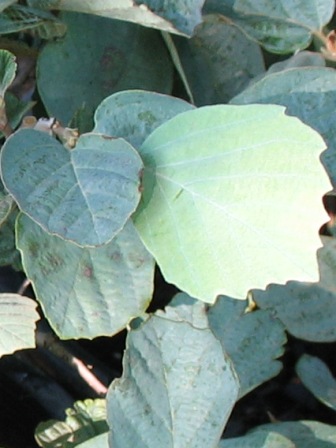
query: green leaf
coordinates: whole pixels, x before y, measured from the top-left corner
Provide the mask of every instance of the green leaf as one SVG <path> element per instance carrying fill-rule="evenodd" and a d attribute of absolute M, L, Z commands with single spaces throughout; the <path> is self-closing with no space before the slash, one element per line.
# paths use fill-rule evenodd
<path fill-rule="evenodd" d="M 265 291 L 253 290 L 253 298 L 260 308 L 270 310 L 273 316 L 278 318 L 285 326 L 287 331 L 296 337 L 305 340 L 315 342 L 331 342 L 336 341 L 336 328 L 335 324 L 336 306 L 336 300 L 334 292 L 326 289 L 322 286 L 318 284 L 308 283 L 301 283 L 292 281 L 284 285 L 269 285 Z"/>
<path fill-rule="evenodd" d="M 19 252 L 16 247 L 15 238 L 15 223 L 18 213 L 17 207 L 13 207 L 10 212 L 2 223 L 0 227 L 0 266 L 4 266 L 11 265 L 15 270 L 22 271 L 21 257 Z"/>
<path fill-rule="evenodd" d="M 161 29 L 170 32 L 180 34 L 191 35 L 196 25 L 201 22 L 201 10 L 205 0 L 176 0 L 172 1 L 158 0 L 138 0 L 134 1 L 128 0 L 93 0 L 89 1 L 75 0 L 29 0 L 30 4 L 37 7 L 42 7 L 52 9 L 58 9 L 99 15 L 110 18 L 114 18 L 134 22 L 149 27 Z"/>
<path fill-rule="evenodd" d="M 11 5 L 11 4 L 16 3 L 17 0 L 0 0 L 0 12 L 1 12 L 6 8 Z"/>
<path fill-rule="evenodd" d="M 36 321 L 39 320 L 39 316 L 36 310 L 36 303 L 27 297 L 25 297 L 15 294 L 6 293 L 4 294 L 0 294 L 0 357 L 6 354 L 10 354 L 17 350 L 31 348 L 35 348 L 35 333 Z"/>
<path fill-rule="evenodd" d="M 249 104 L 262 103 L 267 104 L 271 103 L 286 106 L 288 114 L 296 116 L 305 123 L 319 132 L 325 140 L 329 148 L 327 151 L 322 154 L 322 161 L 329 175 L 334 186 L 336 186 L 336 130 L 335 126 L 336 116 L 335 101 L 336 103 L 336 74 L 334 69 L 324 68 L 307 67 L 305 68 L 293 68 L 269 75 L 254 84 L 232 100 L 231 104 Z"/>
<path fill-rule="evenodd" d="M 218 297 L 216 304 L 208 311 L 209 326 L 221 343 L 225 351 L 230 357 L 232 361 L 240 382 L 240 386 L 239 397 L 242 397 L 261 384 L 278 374 L 282 367 L 282 363 L 275 358 L 282 356 L 284 351 L 283 346 L 287 341 L 284 327 L 279 320 L 275 319 L 270 312 L 262 310 L 258 310 L 251 312 L 246 312 L 247 302 L 243 302 L 227 297 Z"/>
<path fill-rule="evenodd" d="M 95 126 L 93 132 L 100 133 L 114 137 L 119 137 L 123 138 L 136 148 L 139 148 L 146 138 L 159 126 L 166 121 L 178 114 L 194 108 L 192 105 L 180 99 L 158 93 L 133 90 L 131 91 L 125 91 L 116 93 L 106 98 L 98 107 L 95 113 Z"/>
<path fill-rule="evenodd" d="M 108 242 L 120 231 L 137 206 L 140 198 L 139 185 L 142 162 L 137 152 L 124 140 L 93 134 L 85 134 L 80 137 L 74 150 L 68 150 L 55 139 L 47 134 L 30 129 L 24 129 L 17 132 L 6 141 L 1 153 L 1 171 L 3 183 L 23 211 L 43 227 L 46 231 L 76 242 L 80 245 L 96 246 Z"/>
<path fill-rule="evenodd" d="M 330 187 L 319 161 L 319 155 L 325 146 L 319 135 L 296 119 L 285 115 L 283 107 L 253 105 L 246 107 L 218 106 L 206 107 L 180 114 L 156 129 L 147 139 L 139 150 L 145 165 L 142 200 L 135 216 L 135 224 L 146 246 L 156 260 L 167 281 L 196 298 L 212 303 L 220 293 L 244 299 L 250 287 L 264 287 L 272 281 L 283 282 L 289 278 L 310 279 L 317 277 L 316 249 L 320 244 L 318 229 L 326 218 L 322 205 L 321 197 Z M 302 216 L 309 215 L 310 219 L 302 226 Z"/>
<path fill-rule="evenodd" d="M 65 448 L 69 448 L 77 446 L 82 446 L 81 443 L 88 441 L 88 445 L 83 444 L 83 446 L 92 447 L 101 447 L 93 444 L 96 435 L 104 435 L 104 440 L 108 428 L 106 420 L 106 401 L 103 399 L 85 399 L 87 400 L 75 402 L 73 408 L 66 409 L 66 417 L 64 422 L 53 420 L 45 422 L 39 424 L 35 431 L 35 438 L 37 443 L 44 448 L 55 448 L 60 447 Z M 90 439 L 92 442 L 91 446 L 89 443 Z M 104 448 L 107 445 L 100 445 Z M 101 441 L 100 437 L 98 440 Z"/>
<path fill-rule="evenodd" d="M 141 89 L 159 91 L 165 93 L 170 93 L 172 87 L 173 73 L 173 67 L 166 49 L 158 32 L 129 23 L 102 18 L 85 14 L 64 13 L 60 16 L 67 26 L 67 34 L 63 40 L 51 42 L 45 46 L 38 59 L 37 86 L 42 99 L 49 115 L 56 117 L 64 123 L 68 123 L 77 110 L 84 108 L 91 115 L 102 100 L 113 92 L 129 89 Z M 99 29 L 99 38 L 96 37 Z"/>
<path fill-rule="evenodd" d="M 286 0 L 280 0 L 271 2 L 267 0 L 211 0 L 204 12 L 218 12 L 226 16 L 232 20 L 236 26 L 240 27 L 244 32 L 264 46 L 268 51 L 276 53 L 290 53 L 305 48 L 310 44 L 313 34 L 319 32 L 331 19 L 333 15 L 335 7 L 335 0 L 292 0 L 289 2 Z"/>
<path fill-rule="evenodd" d="M 13 81 L 15 76 L 17 65 L 15 61 L 15 56 L 7 50 L 0 50 L 0 96 L 3 97 L 6 91 Z"/>
<path fill-rule="evenodd" d="M 57 18 L 50 13 L 39 9 L 30 8 L 24 5 L 16 4 L 7 8 L 0 16 L 0 34 L 4 34 L 17 33 L 21 31 L 32 30 L 38 32 L 44 27 L 46 28 L 51 27 L 59 31 L 53 34 L 56 37 L 63 35 L 65 31 L 64 27 L 57 19 Z"/>
<path fill-rule="evenodd" d="M 19 125 L 23 117 L 28 114 L 28 113 L 36 103 L 33 101 L 24 101 L 20 100 L 14 95 L 10 92 L 6 92 L 5 97 L 6 109 L 6 113 L 10 126 L 14 129 Z"/>
<path fill-rule="evenodd" d="M 265 434 L 273 433 L 277 433 L 291 440 L 294 444 L 295 448 L 333 448 L 336 443 L 336 426 L 329 425 L 315 421 L 296 421 L 294 422 L 290 422 L 274 423 L 262 425 L 253 430 L 251 433 Z"/>
<path fill-rule="evenodd" d="M 0 191 L 0 229 L 2 225 L 2 224 L 6 221 L 13 207 L 14 203 L 13 198 L 9 195 L 2 191 Z"/>
<path fill-rule="evenodd" d="M 153 260 L 143 246 L 131 222 L 127 223 L 125 227 L 111 243 L 95 248 L 83 248 L 46 233 L 25 215 L 20 215 L 17 224 L 17 245 L 21 252 L 25 271 L 32 284 L 44 312 L 55 332 L 62 338 L 92 338 L 102 335 L 112 335 L 123 329 L 132 318 L 143 313 L 151 300 L 153 286 L 154 264 Z"/>
<path fill-rule="evenodd" d="M 253 77 L 264 71 L 264 63 L 260 47 L 254 42 L 247 38 L 243 32 L 219 15 L 210 15 L 204 17 L 203 23 L 197 27 L 192 39 L 178 38 L 174 40 L 196 104 L 198 105 L 226 103 L 235 95 L 242 91 Z"/>
<path fill-rule="evenodd" d="M 129 332 L 123 363 L 124 372 L 122 378 L 113 382 L 109 389 L 107 398 L 108 420 L 111 429 L 110 438 L 110 446 L 117 448 L 133 447 L 142 448 L 161 447 L 159 448 L 187 447 L 200 448 L 216 446 L 236 400 L 239 386 L 229 360 L 224 354 L 220 344 L 210 330 L 197 328 L 185 322 L 177 322 L 164 318 L 154 316 L 145 322 L 140 328 Z"/>
<path fill-rule="evenodd" d="M 296 366 L 296 371 L 302 382 L 316 398 L 329 407 L 336 410 L 336 381 L 332 374 L 324 362 L 323 362 L 318 358 L 307 355 L 303 355 L 298 362 Z"/>
<path fill-rule="evenodd" d="M 206 305 L 202 302 L 192 298 L 185 293 L 177 293 L 170 302 L 169 305 L 165 307 L 164 311 L 158 310 L 156 313 L 157 316 L 162 317 L 178 322 L 188 322 L 193 326 L 199 328 L 209 328 L 208 318 L 206 312 Z"/>
<path fill-rule="evenodd" d="M 263 432 L 250 433 L 244 436 L 240 437 L 233 438 L 221 440 L 217 448 L 296 448 L 296 445 L 287 438 L 281 435 L 274 432 L 268 432 Z"/>
<path fill-rule="evenodd" d="M 77 445 L 77 448 L 109 448 L 108 441 L 108 434 L 107 432 L 105 433 L 94 437 L 84 442 Z"/>

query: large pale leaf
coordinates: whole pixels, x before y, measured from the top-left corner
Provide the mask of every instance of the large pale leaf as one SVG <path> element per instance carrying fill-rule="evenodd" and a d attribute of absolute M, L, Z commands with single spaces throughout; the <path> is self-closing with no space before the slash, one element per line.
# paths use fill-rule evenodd
<path fill-rule="evenodd" d="M 97 109 L 94 116 L 95 122 L 94 132 L 100 133 L 114 137 L 122 137 L 136 148 L 139 148 L 145 139 L 161 124 L 178 114 L 194 108 L 192 105 L 178 98 L 153 92 L 142 91 L 138 90 L 130 90 L 116 93 L 104 99 Z"/>
<path fill-rule="evenodd" d="M 57 9 L 87 13 L 100 15 L 106 17 L 130 21 L 149 27 L 161 29 L 170 32 L 180 34 L 191 35 L 195 26 L 201 22 L 201 10 L 205 0 L 176 0 L 172 1 L 158 0 L 138 0 L 134 1 L 130 0 L 48 0 L 29 0 L 29 4 L 39 7 L 43 7 L 51 9 Z"/>
<path fill-rule="evenodd" d="M 135 224 L 146 246 L 154 256 L 166 279 L 195 298 L 211 302 L 221 293 L 244 299 L 249 288 L 256 286 L 264 288 L 271 281 L 283 282 L 290 278 L 302 280 L 317 278 L 316 250 L 319 245 L 318 229 L 326 218 L 321 199 L 330 186 L 319 160 L 319 154 L 324 148 L 324 143 L 320 136 L 295 118 L 286 116 L 282 107 L 254 105 L 249 107 L 209 106 L 180 114 L 156 129 L 147 139 L 139 150 L 145 165 L 143 177 L 143 197 L 135 216 Z M 302 226 L 302 215 L 311 217 Z"/>
<path fill-rule="evenodd" d="M 6 354 L 10 354 L 17 350 L 35 347 L 35 326 L 37 320 L 39 320 L 39 316 L 36 310 L 36 302 L 26 297 L 15 294 L 5 293 L 7 294 L 0 294 L 0 357 Z"/>
<path fill-rule="evenodd" d="M 282 367 L 282 363 L 276 359 L 284 353 L 283 346 L 286 342 L 285 328 L 279 320 L 274 318 L 270 312 L 262 310 L 258 310 L 251 312 L 245 312 L 247 306 L 247 302 L 243 302 L 232 299 L 228 297 L 219 297 L 215 305 L 208 311 L 209 325 L 211 329 L 220 341 L 224 349 L 232 361 L 240 382 L 240 386 L 239 397 L 243 396 L 261 384 L 278 374 Z"/>
<path fill-rule="evenodd" d="M 254 76 L 258 75 L 264 71 L 264 63 L 260 47 L 235 26 L 218 15 L 210 15 L 204 17 L 202 24 L 197 27 L 192 39 L 178 38 L 174 39 L 195 103 L 199 105 L 225 103 L 242 90 Z"/>
<path fill-rule="evenodd" d="M 276 433 L 280 434 L 291 440 L 294 444 L 295 448 L 333 448 L 336 443 L 336 426 L 329 425 L 315 421 L 296 421 L 292 422 L 286 422 L 261 425 L 251 432 L 252 433 L 262 434 Z"/>
<path fill-rule="evenodd" d="M 303 355 L 298 362 L 296 366 L 296 371 L 303 384 L 313 393 L 315 397 L 327 406 L 335 410 L 336 410 L 336 380 L 325 363 L 318 358 L 308 355 Z"/>
<path fill-rule="evenodd" d="M 54 116 L 65 123 L 68 123 L 77 110 L 84 108 L 87 115 L 92 114 L 100 102 L 106 97 L 115 92 L 128 89 L 142 89 L 170 93 L 172 85 L 173 73 L 173 66 L 161 37 L 157 31 L 144 28 L 130 23 L 107 19 L 86 14 L 64 13 L 61 17 L 67 26 L 67 33 L 64 39 L 51 42 L 45 46 L 38 59 L 37 85 L 41 96 L 49 115 Z"/>
<path fill-rule="evenodd" d="M 83 446 L 79 444 L 89 447 L 101 447 L 93 444 L 94 437 L 107 432 L 108 428 L 106 420 L 106 401 L 103 399 L 88 399 L 83 401 L 78 401 L 74 403 L 73 408 L 69 408 L 65 410 L 66 416 L 65 421 L 50 420 L 39 424 L 35 431 L 35 438 L 37 443 L 44 448 L 57 448 L 55 447 L 70 448 L 76 446 Z M 92 438 L 92 446 L 88 442 Z M 107 448 L 108 444 L 102 446 Z M 87 441 L 88 445 L 83 444 Z"/>
<path fill-rule="evenodd" d="M 296 445 L 287 438 L 278 433 L 269 431 L 264 433 L 262 432 L 251 433 L 241 437 L 239 437 L 221 440 L 217 448 L 296 448 Z"/>
<path fill-rule="evenodd" d="M 228 17 L 248 35 L 259 42 L 267 49 L 272 52 L 279 53 L 290 53 L 306 47 L 310 44 L 313 35 L 321 31 L 323 27 L 330 21 L 333 15 L 335 7 L 335 0 L 280 0 L 276 1 L 262 0 L 208 0 L 206 11 L 211 12 L 219 12 Z"/>
<path fill-rule="evenodd" d="M 336 95 L 336 74 L 334 69 L 324 68 L 307 67 L 305 68 L 294 68 L 271 74 L 254 84 L 232 100 L 231 104 L 248 104 L 263 103 L 267 104 L 271 103 L 286 106 L 288 114 L 296 116 L 304 122 L 319 132 L 323 137 L 328 145 L 328 149 L 322 156 L 322 160 L 326 168 L 334 186 L 336 186 L 336 128 L 334 124 L 336 119 L 336 111 L 335 107 Z"/>
<path fill-rule="evenodd" d="M 273 315 L 282 321 L 285 326 L 287 331 L 298 338 L 314 342 L 331 342 L 336 341 L 336 327 L 335 323 L 336 309 L 336 298 L 334 293 L 317 283 L 301 283 L 292 281 L 285 285 L 269 285 L 265 291 L 257 290 L 253 291 L 253 298 L 260 308 L 270 310 Z"/>
<path fill-rule="evenodd" d="M 120 231 L 131 214 L 136 208 L 140 198 L 139 185 L 142 162 L 138 154 L 126 141 L 95 134 L 86 134 L 81 136 L 77 143 L 76 148 L 70 151 L 48 134 L 29 129 L 25 129 L 17 132 L 8 139 L 1 152 L 1 174 L 5 187 L 15 199 L 22 210 L 49 232 L 84 245 L 94 246 L 105 243 L 110 240 Z"/>
<path fill-rule="evenodd" d="M 17 245 L 21 252 L 25 271 L 31 280 L 37 297 L 47 318 L 58 335 L 63 338 L 92 338 L 102 335 L 112 335 L 123 329 L 132 318 L 143 313 L 151 299 L 153 286 L 154 264 L 153 260 L 143 246 L 131 222 L 127 223 L 125 227 L 111 243 L 95 248 L 83 248 L 46 233 L 25 215 L 21 215 L 17 223 Z"/>
<path fill-rule="evenodd" d="M 130 332 L 127 339 L 127 346 L 123 361 L 124 371 L 122 378 L 114 381 L 110 387 L 107 398 L 108 420 L 111 429 L 110 444 L 114 448 L 134 447 L 141 448 L 162 448 L 187 447 L 200 448 L 217 446 L 221 433 L 236 400 L 239 386 L 229 360 L 224 354 L 220 344 L 210 330 L 197 328 L 185 322 L 177 322 L 164 318 L 153 316 L 138 329 Z"/>

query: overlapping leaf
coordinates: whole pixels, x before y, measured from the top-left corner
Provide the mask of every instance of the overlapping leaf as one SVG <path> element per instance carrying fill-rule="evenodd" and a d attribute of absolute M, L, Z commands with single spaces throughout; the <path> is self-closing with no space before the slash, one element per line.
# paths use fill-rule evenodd
<path fill-rule="evenodd" d="M 145 139 L 161 124 L 178 114 L 185 111 L 193 109 L 192 105 L 178 98 L 153 92 L 132 90 L 116 93 L 106 98 L 98 107 L 94 115 L 95 123 L 94 132 L 100 133 L 114 137 L 122 137 L 136 148 L 139 148 Z"/>
<path fill-rule="evenodd" d="M 282 363 L 276 359 L 283 354 L 283 346 L 286 341 L 285 329 L 282 323 L 273 317 L 271 313 L 267 311 L 261 310 L 245 313 L 248 303 L 235 300 L 228 297 L 219 297 L 215 305 L 208 311 L 209 325 L 211 329 L 220 341 L 224 349 L 232 361 L 240 382 L 240 387 L 239 396 L 242 397 L 261 384 L 278 374 L 282 367 Z"/>
<path fill-rule="evenodd" d="M 6 188 L 15 199 L 22 210 L 49 232 L 76 242 L 80 245 L 94 246 L 105 243 L 113 238 L 122 228 L 137 206 L 140 198 L 139 185 L 142 162 L 138 154 L 126 141 L 93 134 L 82 135 L 78 141 L 75 149 L 69 151 L 55 139 L 47 134 L 30 129 L 25 129 L 17 132 L 8 139 L 1 152 L 1 169 L 2 179 Z"/>
<path fill-rule="evenodd" d="M 293 0 L 289 2 L 286 0 L 280 0 L 276 2 L 271 2 L 267 0 L 209 0 L 206 11 L 219 12 L 229 18 L 246 33 L 263 45 L 267 50 L 277 53 L 290 53 L 307 47 L 311 41 L 313 34 L 319 32 L 331 19 L 333 15 L 335 7 L 335 0 L 309 0 L 302 2 L 302 0 Z"/>
<path fill-rule="evenodd" d="M 6 354 L 10 354 L 17 350 L 35 347 L 35 326 L 37 320 L 39 320 L 39 316 L 36 310 L 36 303 L 27 297 L 23 297 L 17 294 L 5 293 L 7 294 L 0 294 L 0 357 Z"/>
<path fill-rule="evenodd" d="M 158 447 L 163 448 L 172 448 L 178 446 L 200 448 L 216 446 L 220 438 L 221 433 L 236 400 L 239 386 L 229 360 L 224 354 L 220 344 L 210 330 L 197 328 L 185 322 L 175 322 L 166 318 L 153 316 L 137 329 L 130 332 L 127 339 L 127 346 L 123 361 L 124 371 L 122 378 L 114 381 L 110 387 L 107 398 L 108 420 L 111 429 L 110 438 L 110 446 L 117 448 L 131 447 L 144 448 Z"/>
<path fill-rule="evenodd" d="M 37 83 L 38 89 L 48 113 L 67 124 L 78 110 L 84 110 L 86 115 L 91 117 L 98 104 L 106 97 L 115 92 L 128 89 L 142 89 L 170 93 L 172 87 L 173 69 L 168 53 L 158 32 L 130 23 L 98 17 L 87 14 L 64 13 L 60 16 L 67 26 L 67 33 L 64 39 L 48 43 L 40 54 L 38 61 Z M 99 29 L 99 38 L 96 37 Z"/>
<path fill-rule="evenodd" d="M 25 215 L 21 215 L 17 224 L 17 245 L 21 252 L 25 271 L 31 280 L 37 297 L 49 322 L 58 335 L 63 338 L 92 338 L 102 335 L 112 335 L 123 329 L 132 318 L 143 313 L 151 299 L 153 285 L 154 261 L 143 246 L 131 222 L 127 223 L 123 230 L 109 244 L 96 248 L 83 248 L 48 234 Z"/>
<path fill-rule="evenodd" d="M 277 433 L 285 437 L 293 442 L 295 448 L 320 448 L 333 447 L 336 442 L 336 427 L 315 421 L 306 421 L 302 421 L 284 422 L 261 425 L 249 433 L 254 434 L 262 434 Z"/>
<path fill-rule="evenodd" d="M 315 342 L 331 342 L 336 341 L 336 328 L 335 324 L 336 308 L 336 302 L 334 292 L 325 288 L 321 285 L 317 283 L 309 283 L 289 282 L 285 285 L 269 285 L 265 291 L 257 290 L 253 291 L 253 297 L 259 307 L 263 309 L 267 309 L 285 325 L 287 331 L 296 337 L 302 339 Z"/>
<path fill-rule="evenodd" d="M 92 0 L 88 3 L 81 0 L 29 0 L 29 3 L 34 6 L 47 8 L 81 12 L 84 13 L 100 15 L 106 17 L 119 19 L 134 22 L 148 27 L 157 28 L 170 32 L 180 34 L 191 35 L 196 25 L 201 22 L 201 10 L 205 0 L 175 0 L 171 3 L 164 0 L 145 0 L 141 1 L 121 0 Z"/>
<path fill-rule="evenodd" d="M 328 150 L 322 155 L 322 160 L 326 168 L 334 186 L 336 185 L 336 153 L 335 149 L 336 141 L 336 129 L 334 124 L 336 119 L 336 111 L 334 106 L 336 99 L 336 75 L 335 70 L 328 68 L 318 68 L 308 67 L 306 68 L 294 68 L 271 74 L 252 85 L 239 95 L 232 99 L 231 104 L 251 104 L 260 103 L 269 104 L 271 103 L 286 106 L 288 114 L 296 116 L 304 122 L 319 132 L 325 140 L 328 146 Z"/>
<path fill-rule="evenodd" d="M 264 287 L 272 281 L 283 282 L 290 278 L 311 280 L 317 278 L 316 250 L 320 244 L 317 230 L 326 218 L 321 199 L 330 186 L 319 162 L 320 153 L 324 148 L 324 143 L 319 135 L 296 119 L 285 115 L 283 107 L 255 105 L 246 107 L 212 106 L 180 114 L 156 129 L 147 139 L 139 150 L 145 165 L 142 200 L 135 216 L 135 224 L 145 244 L 158 263 L 166 279 L 192 296 L 212 303 L 218 294 L 223 293 L 234 297 L 245 298 L 248 290 L 254 286 Z M 309 213 L 310 218 L 302 227 L 302 217 Z"/>
<path fill-rule="evenodd" d="M 178 38 L 174 40 L 196 105 L 227 103 L 231 98 L 242 90 L 254 76 L 261 74 L 264 70 L 264 64 L 262 54 L 259 46 L 245 35 L 241 30 L 226 21 L 220 15 L 210 15 L 204 17 L 202 24 L 197 27 L 192 39 Z"/>

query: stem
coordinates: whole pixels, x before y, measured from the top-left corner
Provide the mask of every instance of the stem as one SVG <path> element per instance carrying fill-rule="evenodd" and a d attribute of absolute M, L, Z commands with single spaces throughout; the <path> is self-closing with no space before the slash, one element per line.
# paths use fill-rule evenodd
<path fill-rule="evenodd" d="M 75 369 L 78 374 L 83 380 L 94 392 L 100 396 L 104 396 L 107 392 L 107 388 L 92 372 L 88 366 L 83 363 L 80 359 L 76 357 L 65 348 L 52 334 L 43 332 L 37 332 L 36 341 L 38 346 L 45 348 L 54 353 L 57 357 L 61 359 L 66 363 L 73 369 Z"/>

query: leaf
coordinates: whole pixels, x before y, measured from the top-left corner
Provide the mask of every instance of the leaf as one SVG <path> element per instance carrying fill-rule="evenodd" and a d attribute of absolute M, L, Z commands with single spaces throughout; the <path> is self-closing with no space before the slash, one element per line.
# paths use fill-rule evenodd
<path fill-rule="evenodd" d="M 0 229 L 2 225 L 5 221 L 6 221 L 12 209 L 14 204 L 13 200 L 11 196 L 2 191 L 0 191 Z"/>
<path fill-rule="evenodd" d="M 244 436 L 240 437 L 231 438 L 222 440 L 218 446 L 218 448 L 297 448 L 288 438 L 274 432 L 264 432 L 257 433 L 250 433 Z"/>
<path fill-rule="evenodd" d="M 10 354 L 17 350 L 31 348 L 35 348 L 35 324 L 39 317 L 38 313 L 36 311 L 36 303 L 27 297 L 25 297 L 15 294 L 6 293 L 4 294 L 0 294 L 0 357 L 7 354 Z"/>
<path fill-rule="evenodd" d="M 94 437 L 76 446 L 79 448 L 109 448 L 108 441 L 108 434 L 107 432 L 105 433 Z"/>
<path fill-rule="evenodd" d="M 274 432 L 284 436 L 292 441 L 296 448 L 331 448 L 335 446 L 336 440 L 336 427 L 315 421 L 297 421 L 293 422 L 286 422 L 261 425 L 251 432 L 253 434 L 258 433 L 258 434 Z"/>
<path fill-rule="evenodd" d="M 2 223 L 0 227 L 0 266 L 4 266 L 11 265 L 14 269 L 18 271 L 22 271 L 21 257 L 19 252 L 16 247 L 15 240 L 15 221 L 17 217 L 18 211 L 17 207 L 13 207 L 10 212 Z"/>
<path fill-rule="evenodd" d="M 319 132 L 325 140 L 328 146 L 328 150 L 322 154 L 322 161 L 327 171 L 333 185 L 336 186 L 336 153 L 335 149 L 336 141 L 335 123 L 336 117 L 335 103 L 336 99 L 336 75 L 335 70 L 328 68 L 318 68 L 309 67 L 286 70 L 267 76 L 247 89 L 239 95 L 232 99 L 231 104 L 249 104 L 262 103 L 269 104 L 271 103 L 286 106 L 288 114 L 296 116 L 305 123 Z"/>
<path fill-rule="evenodd" d="M 146 138 L 159 126 L 166 121 L 178 114 L 194 108 L 192 105 L 180 99 L 158 93 L 132 90 L 133 91 L 125 91 L 116 93 L 106 98 L 98 107 L 95 113 L 95 126 L 93 132 L 123 138 L 136 148 L 139 148 Z"/>
<path fill-rule="evenodd" d="M 58 32 L 54 33 L 55 38 L 64 34 L 65 29 L 55 16 L 48 12 L 18 4 L 14 4 L 7 8 L 0 16 L 0 34 L 7 34 L 16 33 L 29 30 L 38 31 L 43 28 L 53 27 L 56 31 L 58 28 Z"/>
<path fill-rule="evenodd" d="M 305 354 L 301 357 L 296 366 L 296 371 L 301 381 L 315 397 L 327 406 L 335 410 L 336 410 L 336 381 L 332 374 L 324 362 L 323 362 L 318 358 L 311 356 Z"/>
<path fill-rule="evenodd" d="M 95 436 L 104 433 L 108 430 L 106 419 L 106 403 L 104 399 L 85 399 L 87 400 L 75 402 L 73 408 L 66 409 L 66 417 L 64 422 L 53 420 L 45 422 L 39 424 L 35 431 L 35 438 L 37 443 L 44 448 L 52 448 L 57 447 L 68 448 L 78 446 L 83 442 L 94 440 Z M 97 445 L 91 444 L 92 448 Z M 106 447 L 109 445 L 102 445 L 102 447 Z M 87 446 L 90 447 L 89 443 Z"/>
<path fill-rule="evenodd" d="M 143 246 L 130 221 L 111 243 L 95 248 L 83 248 L 46 233 L 25 215 L 20 215 L 17 224 L 17 245 L 21 252 L 25 271 L 31 280 L 37 297 L 49 322 L 57 334 L 63 339 L 74 338 L 92 338 L 102 335 L 112 335 L 123 329 L 132 318 L 143 313 L 147 307 L 152 295 L 154 268 L 153 260 Z"/>
<path fill-rule="evenodd" d="M 84 14 L 64 13 L 60 17 L 67 27 L 67 34 L 63 40 L 51 42 L 45 46 L 38 59 L 37 76 L 37 86 L 43 102 L 50 116 L 55 116 L 64 123 L 68 123 L 77 110 L 84 107 L 88 113 L 92 115 L 95 109 L 104 98 L 118 91 L 130 89 L 141 89 L 159 91 L 165 93 L 170 93 L 172 87 L 173 73 L 173 67 L 163 42 L 158 32 L 132 24 Z M 96 37 L 99 29 L 99 38 Z"/>
<path fill-rule="evenodd" d="M 320 197 L 330 187 L 317 158 L 324 145 L 321 138 L 298 120 L 284 115 L 284 108 L 255 105 L 246 107 L 218 106 L 205 107 L 180 114 L 156 129 L 147 139 L 139 150 L 145 166 L 143 177 L 143 193 L 140 205 L 135 214 L 135 224 L 147 248 L 153 255 L 167 281 L 176 285 L 191 296 L 212 303 L 220 293 L 244 299 L 250 287 L 263 287 L 272 281 L 283 282 L 289 278 L 312 279 L 317 275 L 315 251 L 319 245 L 318 229 L 326 217 Z M 302 227 L 302 217 L 309 213 L 310 218 Z"/>
<path fill-rule="evenodd" d="M 123 364 L 124 372 L 122 378 L 113 382 L 109 389 L 107 398 L 108 420 L 111 429 L 109 443 L 113 448 L 126 447 L 149 448 L 188 447 L 199 448 L 216 446 L 237 397 L 239 386 L 229 360 L 224 354 L 220 344 L 209 329 L 196 328 L 185 322 L 175 322 L 171 320 L 154 316 L 145 322 L 139 329 L 130 331 L 127 340 Z"/>
<path fill-rule="evenodd" d="M 1 0 L 0 3 L 0 12 L 1 12 L 6 8 L 17 1 L 18 0 Z"/>
<path fill-rule="evenodd" d="M 284 354 L 283 346 L 287 341 L 284 327 L 279 320 L 275 319 L 269 311 L 259 310 L 251 312 L 246 312 L 247 302 L 243 302 L 227 297 L 219 297 L 214 305 L 208 311 L 209 326 L 221 343 L 225 351 L 231 359 L 240 382 L 240 387 L 239 396 L 240 398 L 248 393 L 255 388 L 278 374 L 282 367 L 282 363 L 276 359 Z"/>
<path fill-rule="evenodd" d="M 335 324 L 336 306 L 335 294 L 318 284 L 310 283 L 301 283 L 292 281 L 284 285 L 277 285 L 273 284 L 269 285 L 265 291 L 253 290 L 253 299 L 260 308 L 268 310 L 285 325 L 287 331 L 296 337 L 305 340 L 315 342 L 331 342 L 336 341 L 336 328 Z"/>
<path fill-rule="evenodd" d="M 3 97 L 6 91 L 13 81 L 15 76 L 17 65 L 15 61 L 15 56 L 7 50 L 0 50 L 0 96 Z"/>
<path fill-rule="evenodd" d="M 142 162 L 137 152 L 124 140 L 93 134 L 85 134 L 80 137 L 74 150 L 68 150 L 55 139 L 47 134 L 30 129 L 23 129 L 11 136 L 4 145 L 1 154 L 1 174 L 4 185 L 17 202 L 21 210 L 25 212 L 48 232 L 76 242 L 80 245 L 91 246 L 103 244 L 111 240 L 122 228 L 137 206 L 140 198 L 139 186 L 140 182 L 139 173 L 142 167 Z"/>
<path fill-rule="evenodd" d="M 32 101 L 21 101 L 14 95 L 10 92 L 6 92 L 5 96 L 6 110 L 7 117 L 11 127 L 14 129 L 19 125 L 22 119 L 32 108 L 36 104 Z"/>
<path fill-rule="evenodd" d="M 241 28 L 244 32 L 264 46 L 268 51 L 276 53 L 290 53 L 305 48 L 310 44 L 313 34 L 317 34 L 331 19 L 333 15 L 335 7 L 335 0 L 308 0 L 303 2 L 300 0 L 270 2 L 267 0 L 211 0 L 204 12 L 218 12 L 231 19 L 235 25 Z"/>
<path fill-rule="evenodd" d="M 142 1 L 138 0 L 133 1 L 129 0 L 96 0 L 83 2 L 82 0 L 29 0 L 30 4 L 37 7 L 43 7 L 51 9 L 58 9 L 100 15 L 106 17 L 134 22 L 149 27 L 161 29 L 165 31 L 180 34 L 191 35 L 196 25 L 201 22 L 201 10 L 205 0 L 176 0 L 168 2 L 164 0 L 146 0 Z"/>
<path fill-rule="evenodd" d="M 174 40 L 196 104 L 199 105 L 225 103 L 245 88 L 251 79 L 264 71 L 263 57 L 259 45 L 247 38 L 243 32 L 219 15 L 209 15 L 204 17 L 202 24 L 197 27 L 192 39 L 178 38 Z"/>
<path fill-rule="evenodd" d="M 188 322 L 193 326 L 197 328 L 209 328 L 208 318 L 206 312 L 206 305 L 202 302 L 194 299 L 184 293 L 177 293 L 170 302 L 168 306 L 165 307 L 164 311 L 159 310 L 155 312 L 157 316 L 172 320 L 178 322 Z"/>

